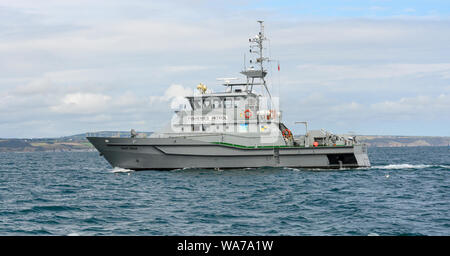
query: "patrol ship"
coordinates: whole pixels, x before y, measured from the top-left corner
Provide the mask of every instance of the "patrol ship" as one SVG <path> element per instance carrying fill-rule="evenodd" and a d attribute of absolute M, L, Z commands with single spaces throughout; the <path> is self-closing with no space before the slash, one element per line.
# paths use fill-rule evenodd
<path fill-rule="evenodd" d="M 294 137 L 291 131 L 282 121 L 282 114 L 276 98 L 272 97 L 266 79 L 268 72 L 264 65 L 272 60 L 263 55 L 265 38 L 263 21 L 259 21 L 260 30 L 257 35 L 249 39 L 250 51 L 253 56 L 249 68 L 245 67 L 240 73 L 246 77 L 237 83 L 234 79 L 224 79 L 224 92 L 213 92 L 201 83 L 197 87 L 198 93 L 185 97 L 188 103 L 176 111 L 169 125 L 159 132 L 155 132 L 147 138 L 138 134 L 132 129 L 129 138 L 111 137 L 86 137 L 113 167 L 137 170 L 165 170 L 191 168 L 223 169 L 230 168 L 284 167 L 297 168 L 332 168 L 341 169 L 346 168 L 369 167 L 370 163 L 367 153 L 367 146 L 356 141 L 356 137 L 349 137 L 336 135 L 324 130 L 308 130 L 308 122 L 295 122 L 306 126 L 305 135 Z"/>

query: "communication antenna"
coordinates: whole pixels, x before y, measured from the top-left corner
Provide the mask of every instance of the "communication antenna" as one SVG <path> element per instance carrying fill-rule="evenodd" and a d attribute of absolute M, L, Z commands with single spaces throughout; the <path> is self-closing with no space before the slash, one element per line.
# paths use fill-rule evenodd
<path fill-rule="evenodd" d="M 255 83 L 255 79 L 259 79 L 261 84 L 266 91 L 269 97 L 271 103 L 273 104 L 271 94 L 267 86 L 267 83 L 265 79 L 267 72 L 264 68 L 264 62 L 269 60 L 269 58 L 263 56 L 263 52 L 264 48 L 262 43 L 267 39 L 264 34 L 264 25 L 262 20 L 257 20 L 260 26 L 260 30 L 256 36 L 249 38 L 250 48 L 250 53 L 253 53 L 257 55 L 255 61 L 250 60 L 250 64 L 254 63 L 260 66 L 254 68 L 251 64 L 250 68 L 243 71 L 241 73 L 247 76 L 247 86 L 246 91 L 252 91 L 253 86 Z"/>
<path fill-rule="evenodd" d="M 216 78 L 216 80 L 221 81 L 223 81 L 223 84 L 227 84 L 226 85 L 230 84 L 232 80 L 238 80 L 239 78 L 232 77 L 230 78 Z"/>

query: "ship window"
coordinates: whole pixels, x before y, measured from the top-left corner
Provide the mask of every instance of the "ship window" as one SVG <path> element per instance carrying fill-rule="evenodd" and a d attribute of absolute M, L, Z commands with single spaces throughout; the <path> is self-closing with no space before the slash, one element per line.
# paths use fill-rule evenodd
<path fill-rule="evenodd" d="M 255 98 L 251 97 L 250 98 L 249 96 L 248 101 L 249 106 L 254 107 L 256 106 L 256 102 L 257 102 Z"/>
<path fill-rule="evenodd" d="M 210 98 L 206 98 L 205 100 L 204 98 L 203 104 L 204 108 L 206 108 L 211 107 L 212 103 L 211 105 L 211 99 Z"/>
<path fill-rule="evenodd" d="M 196 109 L 201 109 L 201 102 L 200 104 L 201 99 L 194 99 L 193 102 L 193 108 Z"/>
<path fill-rule="evenodd" d="M 220 98 L 217 98 L 213 99 L 213 108 L 221 108 L 222 102 Z"/>
<path fill-rule="evenodd" d="M 232 100 L 231 98 L 228 98 L 224 99 L 224 107 L 227 108 L 231 108 L 232 106 Z"/>
<path fill-rule="evenodd" d="M 235 98 L 234 101 L 234 107 L 237 108 L 240 106 L 240 100 L 242 99 L 238 98 Z"/>

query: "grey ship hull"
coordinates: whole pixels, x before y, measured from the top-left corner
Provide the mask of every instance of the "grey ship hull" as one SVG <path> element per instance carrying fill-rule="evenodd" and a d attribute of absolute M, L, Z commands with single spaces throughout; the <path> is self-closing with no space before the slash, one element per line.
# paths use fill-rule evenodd
<path fill-rule="evenodd" d="M 89 137 L 87 138 L 112 166 L 135 170 L 165 170 L 189 168 L 218 168 L 222 169 L 237 168 L 278 167 L 305 168 L 346 168 L 369 167 L 370 163 L 367 154 L 367 147 L 363 145 L 328 147 L 246 147 L 222 143 L 213 143 L 181 138 L 125 138 L 103 137 Z"/>

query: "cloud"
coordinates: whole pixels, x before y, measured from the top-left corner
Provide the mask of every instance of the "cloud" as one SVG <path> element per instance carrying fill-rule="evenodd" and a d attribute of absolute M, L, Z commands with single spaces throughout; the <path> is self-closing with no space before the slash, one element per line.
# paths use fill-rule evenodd
<path fill-rule="evenodd" d="M 407 76 L 422 77 L 426 75 L 435 75 L 442 78 L 447 79 L 449 78 L 450 68 L 450 63 L 399 63 L 391 64 L 377 64 L 355 65 L 329 65 L 307 64 L 296 66 L 303 74 L 302 78 L 309 79 L 315 79 L 324 78 L 328 80 L 362 79 L 380 79 L 402 77 Z"/>
<path fill-rule="evenodd" d="M 442 94 L 437 96 L 420 95 L 416 97 L 402 98 L 395 101 L 387 101 L 371 104 L 370 109 L 374 115 L 376 115 L 385 119 L 399 118 L 407 120 L 432 120 L 437 118 L 443 121 L 446 120 L 450 120 L 450 99 L 450 95 Z"/>
<path fill-rule="evenodd" d="M 186 88 L 181 85 L 175 84 L 171 84 L 166 90 L 162 96 L 149 96 L 149 100 L 150 104 L 155 105 L 161 105 L 161 103 L 168 104 L 166 103 L 170 102 L 170 108 L 173 109 L 177 109 L 181 106 L 184 105 L 188 105 L 188 103 L 186 99 L 185 100 L 185 96 L 190 96 L 194 93 L 192 89 L 190 88 Z"/>
<path fill-rule="evenodd" d="M 190 88 L 186 88 L 181 85 L 174 84 L 174 85 L 169 86 L 169 87 L 165 92 L 164 96 L 168 99 L 170 99 L 174 97 L 180 97 L 189 96 L 193 95 L 193 90 Z"/>
<path fill-rule="evenodd" d="M 379 101 L 374 103 L 364 102 L 357 102 L 349 99 L 349 102 L 342 103 L 341 101 L 322 95 L 313 94 L 300 101 L 300 105 L 298 107 L 302 113 L 311 109 L 315 109 L 314 113 L 305 116 L 316 119 L 333 121 L 344 120 L 348 121 L 355 120 L 376 119 L 379 121 L 388 121 L 397 119 L 422 121 L 427 120 L 435 120 L 446 121 L 450 120 L 450 95 L 446 94 L 434 95 L 420 95 L 413 97 L 403 97 L 399 99 Z"/>
<path fill-rule="evenodd" d="M 68 94 L 64 96 L 59 104 L 54 106 L 50 107 L 50 110 L 55 112 L 62 113 L 76 113 L 80 114 L 82 113 L 89 114 L 101 112 L 105 110 L 108 106 L 111 99 L 111 97 L 106 95 L 100 94 L 84 93 L 78 92 L 80 93 L 76 93 Z"/>
<path fill-rule="evenodd" d="M 230 35 L 225 38 L 222 37 L 219 29 L 211 27 L 211 25 L 202 26 L 195 24 L 150 20 L 135 20 L 131 21 L 111 22 L 107 24 L 92 24 L 88 26 L 81 26 L 74 29 L 48 35 L 44 37 L 35 37 L 26 39 L 20 38 L 13 40 L 0 40 L 0 52 L 7 53 L 30 52 L 47 52 L 51 54 L 63 56 L 67 58 L 73 58 L 95 54 L 129 54 L 147 52 L 145 53 L 176 52 L 189 50 L 194 51 L 211 51 L 220 48 L 225 49 L 237 46 L 238 38 L 234 35 Z"/>
<path fill-rule="evenodd" d="M 34 95 L 38 94 L 40 95 L 50 93 L 51 91 L 56 89 L 48 78 L 40 78 L 39 79 L 33 80 L 27 84 L 18 86 L 14 91 L 14 93 L 21 95 Z"/>
<path fill-rule="evenodd" d="M 169 72 L 173 73 L 178 72 L 186 72 L 204 70 L 209 69 L 212 67 L 197 65 L 180 65 L 178 66 L 166 66 L 162 67 L 162 71 L 165 72 Z"/>
<path fill-rule="evenodd" d="M 356 102 L 351 101 L 353 102 L 331 106 L 330 111 L 333 112 L 340 114 L 346 113 L 357 112 L 358 112 L 364 108 L 364 105 Z"/>

